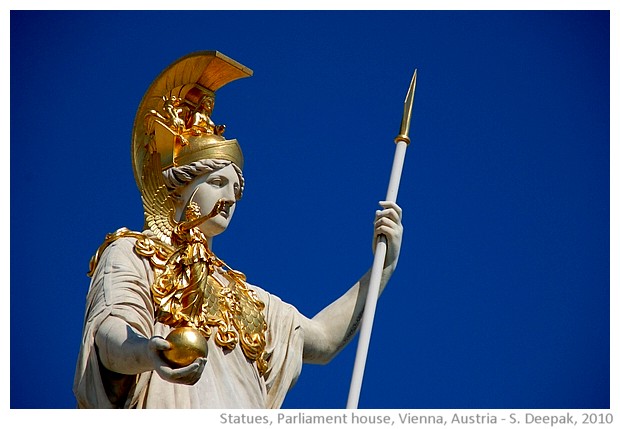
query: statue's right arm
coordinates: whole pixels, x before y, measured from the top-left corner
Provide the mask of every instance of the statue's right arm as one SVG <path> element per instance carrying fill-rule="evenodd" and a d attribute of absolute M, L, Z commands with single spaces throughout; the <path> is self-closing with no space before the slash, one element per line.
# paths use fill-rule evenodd
<path fill-rule="evenodd" d="M 199 358 L 188 366 L 174 370 L 162 360 L 159 352 L 170 347 L 169 343 L 161 337 L 155 336 L 149 339 L 139 334 L 123 320 L 114 316 L 108 316 L 101 324 L 95 336 L 100 361 L 108 369 L 119 374 L 137 374 L 149 371 L 156 371 L 161 378 L 170 382 L 185 384 L 195 384 L 199 379 L 203 371 L 207 358 Z"/>
<path fill-rule="evenodd" d="M 370 282 L 371 270 L 367 271 L 346 293 L 326 307 L 311 319 L 305 318 L 301 319 L 304 336 L 304 343 L 303 356 L 305 362 L 323 364 L 328 362 L 340 352 L 351 340 L 358 330 L 362 319 Z M 381 293 L 395 270 L 398 262 L 403 235 L 402 216 L 402 210 L 396 203 L 383 201 L 379 204 L 384 208 L 376 212 L 373 239 L 375 243 L 379 235 L 384 235 L 387 240 L 387 252 L 378 292 Z"/>

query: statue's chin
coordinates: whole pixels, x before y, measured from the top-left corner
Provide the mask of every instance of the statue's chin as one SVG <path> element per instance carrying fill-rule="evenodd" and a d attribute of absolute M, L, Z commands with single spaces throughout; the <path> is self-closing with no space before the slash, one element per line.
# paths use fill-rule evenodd
<path fill-rule="evenodd" d="M 206 221 L 202 224 L 200 226 L 201 231 L 208 237 L 214 237 L 224 232 L 227 228 L 230 222 L 230 217 L 226 218 L 221 215 L 218 215 Z"/>

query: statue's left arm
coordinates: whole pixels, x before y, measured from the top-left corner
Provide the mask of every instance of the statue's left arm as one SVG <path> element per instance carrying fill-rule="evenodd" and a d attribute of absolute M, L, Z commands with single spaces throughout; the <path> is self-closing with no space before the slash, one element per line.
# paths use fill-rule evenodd
<path fill-rule="evenodd" d="M 370 280 L 370 269 L 342 296 L 321 311 L 311 319 L 302 317 L 302 326 L 304 333 L 304 342 L 303 357 L 305 362 L 322 364 L 330 361 L 352 338 L 359 328 L 363 313 Z M 387 253 L 381 279 L 380 292 L 382 292 L 398 263 L 403 233 L 401 208 L 395 202 L 380 202 L 382 210 L 377 210 L 374 227 L 374 241 L 382 233 L 387 239 Z"/>

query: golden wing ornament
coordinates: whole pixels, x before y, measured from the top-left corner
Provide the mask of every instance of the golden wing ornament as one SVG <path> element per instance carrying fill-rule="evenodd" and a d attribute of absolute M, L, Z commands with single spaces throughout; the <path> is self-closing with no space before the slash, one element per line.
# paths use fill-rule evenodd
<path fill-rule="evenodd" d="M 175 219 L 175 206 L 164 182 L 161 172 L 161 159 L 158 151 L 153 151 L 146 155 L 146 159 L 143 167 L 142 178 L 143 183 L 142 198 L 145 216 L 145 224 L 160 240 L 169 245 L 172 245 L 172 235 L 175 228 L 178 224 Z"/>

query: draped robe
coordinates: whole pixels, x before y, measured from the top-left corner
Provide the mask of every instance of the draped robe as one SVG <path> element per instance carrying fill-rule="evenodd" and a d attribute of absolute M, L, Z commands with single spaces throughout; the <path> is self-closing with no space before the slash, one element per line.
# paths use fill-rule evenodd
<path fill-rule="evenodd" d="M 87 298 L 82 341 L 79 353 L 73 388 L 79 408 L 280 408 L 287 392 L 294 384 L 301 371 L 303 346 L 303 334 L 300 321 L 301 316 L 296 308 L 260 288 L 247 284 L 265 304 L 264 312 L 267 325 L 266 340 L 269 368 L 264 376 L 260 376 L 256 363 L 246 358 L 239 344 L 231 351 L 215 345 L 212 334 L 208 341 L 209 351 L 205 368 L 199 381 L 193 385 L 171 383 L 161 379 L 154 370 L 134 375 L 122 375 L 108 370 L 101 363 L 99 355 L 108 351 L 103 346 L 100 351 L 95 343 L 97 330 L 108 316 L 122 319 L 139 334 L 147 338 L 157 335 L 165 338 L 170 330 L 169 326 L 157 322 L 151 294 L 154 273 L 149 260 L 134 253 L 135 238 L 123 237 L 113 242 L 104 250 L 92 278 Z"/>

